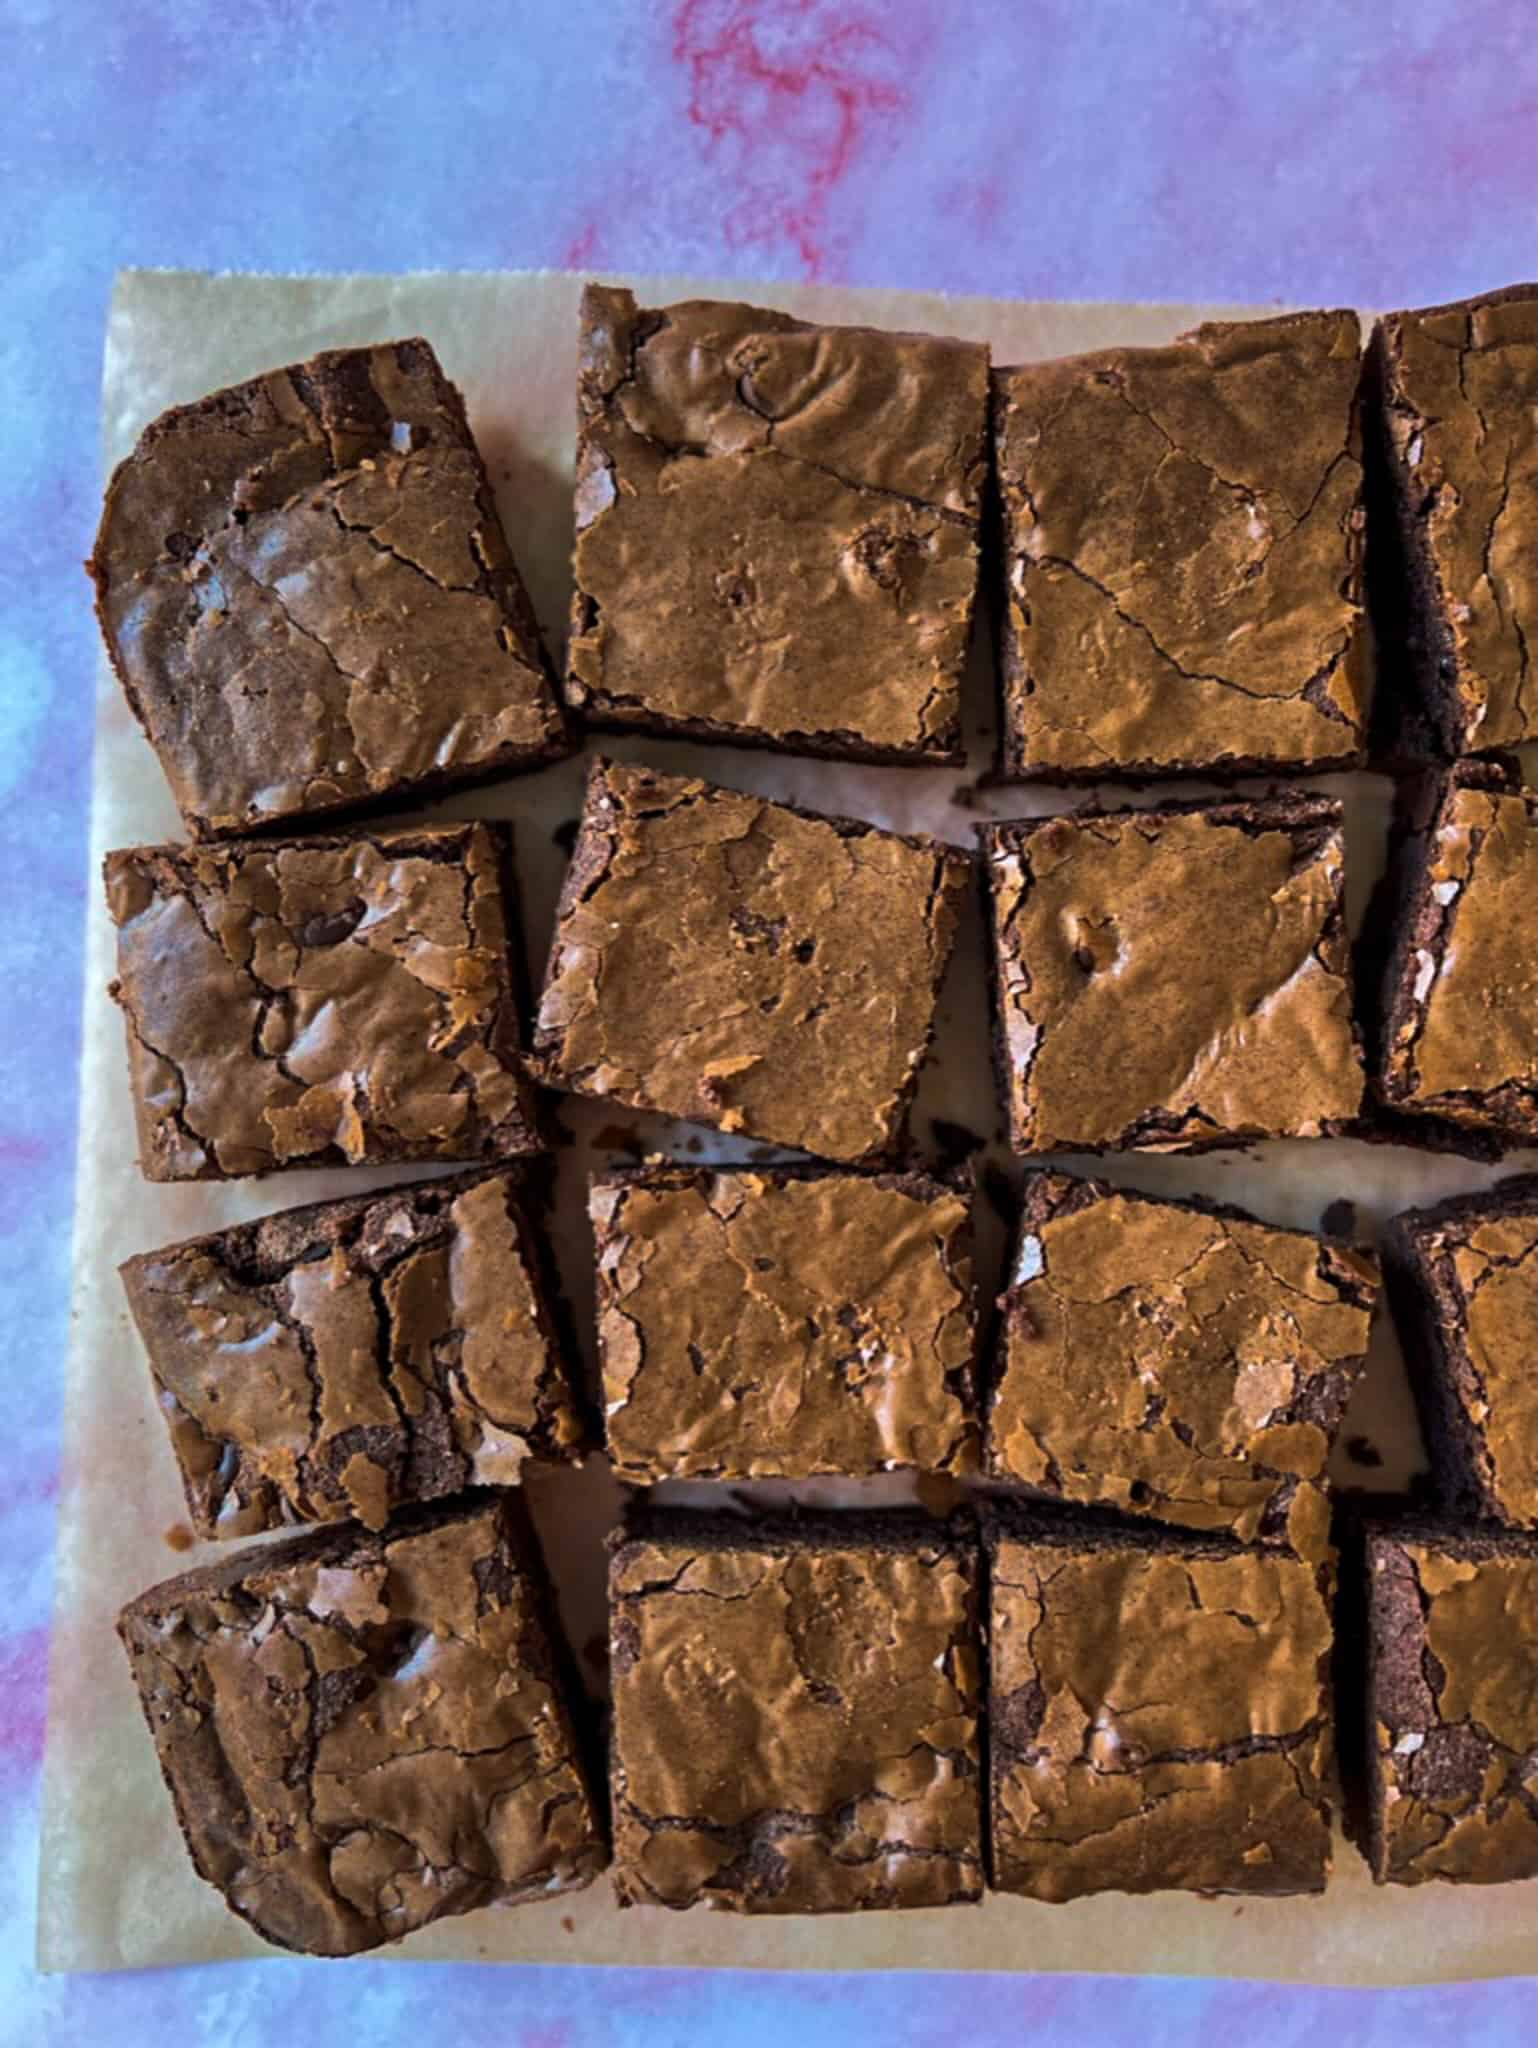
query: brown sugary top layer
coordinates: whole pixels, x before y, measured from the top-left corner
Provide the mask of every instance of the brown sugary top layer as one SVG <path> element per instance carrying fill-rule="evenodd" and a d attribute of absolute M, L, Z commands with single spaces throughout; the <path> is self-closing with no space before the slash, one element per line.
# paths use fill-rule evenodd
<path fill-rule="evenodd" d="M 107 854 L 103 879 L 117 935 L 117 979 L 110 990 L 124 1012 L 143 1172 L 154 1181 L 260 1174 L 283 1166 L 508 1156 L 542 1150 L 533 1089 L 522 1069 L 500 873 L 498 829 L 477 824 L 411 828 L 355 836 L 129 849 Z"/>
<path fill-rule="evenodd" d="M 990 1610 L 993 1881 L 999 1888 L 1054 1902 L 1103 1891 L 1187 1890 L 1274 1894 L 1323 1890 L 1329 1866 L 1330 1619 L 1312 1566 L 1285 1556 L 1150 1532 L 1149 1540 L 1088 1524 L 1034 1533 L 1028 1519 L 1003 1519 L 991 1537 Z"/>
<path fill-rule="evenodd" d="M 893 1470 L 960 1472 L 976 1469 L 974 1334 L 969 1202 L 963 1192 L 920 1177 L 663 1168 L 593 1183 L 589 1201 L 596 1249 L 597 1319 L 607 1445 L 619 1477 L 644 1482 L 682 1476 L 732 1479 Z"/>
<path fill-rule="evenodd" d="M 91 565 L 103 634 L 126 696 L 156 749 L 189 830 L 202 837 L 533 764 L 566 750 L 563 718 L 461 399 L 425 341 L 413 339 L 320 355 L 162 414 L 111 479 Z"/>
<path fill-rule="evenodd" d="M 582 311 L 574 613 L 567 686 L 569 701 L 605 719 L 682 721 L 720 735 L 825 750 L 960 759 L 959 689 L 977 578 L 979 504 L 985 467 L 988 354 L 983 345 L 857 328 L 821 327 L 748 306 L 699 300 L 648 312 L 626 290 L 589 286 Z"/>
<path fill-rule="evenodd" d="M 401 1502 L 457 1492 L 470 1485 L 516 1485 L 527 1458 L 566 1456 L 583 1436 L 551 1324 L 535 1241 L 515 1165 L 297 1209 L 132 1258 L 120 1269 L 181 1469 L 193 1524 L 204 1536 L 226 1538 L 299 1522 L 355 1518 L 376 1529 Z"/>
<path fill-rule="evenodd" d="M 1360 612 L 1363 524 L 1356 402 L 1360 350 L 1356 315 L 1340 311 L 1204 326 L 1166 347 L 1116 349 L 994 373 L 994 415 L 1006 561 L 1004 692 L 1006 773 L 1092 779 L 1106 772 L 1349 762 L 1360 754 L 1368 686 Z"/>
<path fill-rule="evenodd" d="M 1533 565 L 1538 545 L 1538 459 L 1532 413 L 1538 398 L 1538 289 L 1527 285 L 1457 303 L 1393 314 L 1381 322 L 1373 338 L 1381 369 L 1389 443 L 1399 468 L 1398 485 L 1417 514 L 1439 592 L 1452 672 L 1448 680 L 1462 706 L 1466 746 L 1485 750 L 1538 737 L 1538 684 L 1534 672 L 1538 611 Z"/>
<path fill-rule="evenodd" d="M 1353 1029 L 1343 901 L 1341 807 L 1331 799 L 1294 796 L 1277 799 L 1076 814 L 983 828 L 989 878 L 1002 1064 L 1012 1143 L 1017 1151 L 1193 1147 L 1263 1136 L 1316 1136 L 1358 1112 L 1364 1083 Z"/>
<path fill-rule="evenodd" d="M 803 1530 L 758 1520 L 734 1536 L 721 1517 L 678 1514 L 643 1523 L 615 1551 L 610 1578 L 615 1719 L 612 1751 L 616 1886 L 621 1903 L 712 1904 L 746 1912 L 802 1912 L 945 1904 L 978 1898 L 982 1889 L 974 1545 L 922 1517 L 849 1517 Z"/>
<path fill-rule="evenodd" d="M 1413 1883 L 1436 1877 L 1468 1882 L 1500 1882 L 1538 1874 L 1538 1799 L 1534 1793 L 1532 1755 L 1538 1744 L 1538 1651 L 1533 1624 L 1538 1602 L 1538 1549 L 1532 1537 L 1412 1528 L 1369 1533 L 1366 1553 L 1372 1661 L 1370 1740 L 1374 1806 L 1374 1868 L 1379 1881 Z"/>
<path fill-rule="evenodd" d="M 1329 1554 L 1329 1507 L 1323 1475 L 1345 1404 L 1363 1363 L 1379 1283 L 1376 1261 L 1364 1253 L 1233 1213 L 1145 1198 L 1054 1173 L 1031 1175 L 1007 1289 L 988 1431 L 988 1470 L 1068 1501 L 1101 1504 L 1250 1540 L 1281 1541 L 1311 1560 Z"/>
<path fill-rule="evenodd" d="M 117 1624 L 196 1868 L 267 1941 L 304 1953 L 347 1955 L 392 1941 L 435 1918 L 584 1885 L 605 1860 L 545 1624 L 539 1575 L 514 1512 L 482 1497 L 456 1509 L 409 1517 L 384 1536 L 351 1529 L 250 1550 L 150 1590 L 125 1608 Z"/>
<path fill-rule="evenodd" d="M 897 1141 L 933 1026 L 936 989 L 947 961 L 970 861 L 934 839 L 903 837 L 686 778 L 600 760 L 593 766 L 538 1013 L 536 1047 L 554 1084 L 849 1162 L 883 1157 Z"/>

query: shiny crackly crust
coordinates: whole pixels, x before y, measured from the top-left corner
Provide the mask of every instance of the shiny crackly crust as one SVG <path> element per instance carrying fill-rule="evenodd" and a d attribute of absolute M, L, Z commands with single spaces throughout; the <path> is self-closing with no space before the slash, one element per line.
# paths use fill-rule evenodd
<path fill-rule="evenodd" d="M 563 890 L 534 1036 L 540 1071 L 556 1085 L 857 1164 L 885 1160 L 895 1148 L 933 1029 L 937 989 L 949 956 L 970 861 L 933 838 L 908 838 L 698 781 L 598 759 L 590 772 L 581 826 Z"/>
<path fill-rule="evenodd" d="M 543 1150 L 536 1095 L 523 1069 L 509 945 L 505 827 L 478 824 L 411 828 L 357 835 L 128 849 L 106 855 L 103 880 L 117 935 L 117 977 L 109 990 L 124 1014 L 142 1170 L 150 1180 L 221 1179 L 301 1165 L 513 1156 Z"/>
<path fill-rule="evenodd" d="M 1342 808 L 1333 798 L 1291 796 L 1076 813 L 981 828 L 990 903 L 997 1062 L 1015 1151 L 1150 1149 L 1192 1151 L 1264 1137 L 1329 1135 L 1357 1116 L 1364 1084 L 1351 1006 L 1350 958 L 1344 922 Z"/>
<path fill-rule="evenodd" d="M 1377 1882 L 1416 1883 L 1431 1879 L 1490 1884 L 1538 1875 L 1538 1635 L 1538 1540 L 1523 1534 L 1413 1526 L 1372 1530 L 1367 1533 L 1369 1858 Z"/>
<path fill-rule="evenodd" d="M 1055 1903 L 1103 1891 L 1185 1890 L 1279 1895 L 1323 1890 L 1329 1868 L 1332 1729 L 1328 1670 L 1332 1636 L 1324 1575 L 1288 1555 L 1092 1518 L 996 1510 L 985 1520 L 990 1582 L 991 1881 L 996 1888 Z"/>
<path fill-rule="evenodd" d="M 1538 1523 L 1538 1174 L 1504 1180 L 1486 1193 L 1454 1198 L 1429 1209 L 1408 1211 L 1391 1220 L 1384 1233 L 1385 1269 L 1442 1505 L 1459 1516 L 1534 1528 Z"/>
<path fill-rule="evenodd" d="M 1347 1399 L 1362 1369 L 1379 1279 L 1371 1255 L 1206 1203 L 1158 1201 L 1054 1172 L 1029 1175 L 1010 1279 L 1004 1294 L 987 1434 L 988 1470 L 1051 1497 L 1108 1506 L 1238 1538 L 1282 1542 L 1314 1561 L 1329 1555 L 1329 1509 L 1324 1472 Z"/>
<path fill-rule="evenodd" d="M 685 1166 L 651 1168 L 594 1181 L 588 1195 L 595 1240 L 598 1336 L 607 1447 L 618 1477 L 642 1483 L 673 1477 L 732 1479 L 871 1473 L 902 1468 L 956 1474 L 976 1469 L 977 1443 L 969 1191 L 913 1174 L 862 1176 L 819 1170 L 720 1171 Z"/>
<path fill-rule="evenodd" d="M 1013 779 L 1092 782 L 1109 774 L 1223 773 L 1354 766 L 1362 757 L 1368 685 L 1361 602 L 1363 525 L 1358 421 L 1359 337 L 1356 315 L 1341 310 L 1204 326 L 1164 348 L 1125 348 L 994 372 L 994 428 L 1005 556 L 1002 629 L 1003 773 Z"/>
<path fill-rule="evenodd" d="M 297 1522 L 355 1518 L 376 1529 L 398 1505 L 484 1485 L 517 1484 L 526 1460 L 567 1458 L 584 1438 L 551 1313 L 525 1169 L 515 1164 L 303 1207 L 130 1258 L 119 1268 L 179 1464 L 193 1526 L 204 1536 L 227 1539 Z"/>
<path fill-rule="evenodd" d="M 1406 711 L 1429 716 L 1437 748 L 1452 757 L 1538 738 L 1538 609 L 1532 564 L 1538 543 L 1538 466 L 1532 414 L 1538 395 L 1538 288 L 1528 284 L 1450 304 L 1396 313 L 1377 323 L 1368 350 L 1370 477 L 1382 505 L 1372 560 L 1375 614 L 1401 729 L 1392 736 L 1401 745 L 1415 734 L 1402 729 Z"/>
<path fill-rule="evenodd" d="M 567 751 L 570 741 L 530 608 L 459 395 L 422 339 L 326 353 L 171 410 L 152 422 L 110 482 L 91 564 L 101 629 L 125 695 L 159 756 L 189 831 L 200 837 L 229 835 L 271 822 L 432 792 L 455 783 L 536 766 Z"/>
<path fill-rule="evenodd" d="M 124 1608 L 117 1625 L 194 1866 L 268 1942 L 304 1953 L 342 1955 L 380 1946 L 440 1917 L 586 1885 L 606 1861 L 565 1694 L 560 1647 L 550 1632 L 542 1570 L 516 1496 L 477 1496 L 451 1509 L 414 1510 L 381 1536 L 349 1529 L 253 1548 L 150 1590 Z"/>
<path fill-rule="evenodd" d="M 618 1903 L 709 1904 L 752 1914 L 946 1905 L 974 1900 L 982 1893 L 975 1543 L 967 1517 L 948 1527 L 920 1515 L 847 1514 L 790 1521 L 664 1511 L 636 1517 L 616 1541 L 610 1574 L 614 1724 L 611 1753 Z"/>
<path fill-rule="evenodd" d="M 977 584 L 979 507 L 985 468 L 988 349 L 954 340 L 812 324 L 741 304 L 698 301 L 645 311 L 626 290 L 589 285 L 582 300 L 574 605 L 566 684 L 568 700 L 591 723 L 873 761 L 961 761 L 960 687 Z"/>

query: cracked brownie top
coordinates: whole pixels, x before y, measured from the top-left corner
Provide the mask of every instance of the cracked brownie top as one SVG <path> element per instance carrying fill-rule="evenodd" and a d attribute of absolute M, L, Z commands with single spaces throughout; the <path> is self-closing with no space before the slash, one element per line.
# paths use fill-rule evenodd
<path fill-rule="evenodd" d="M 592 721 L 867 760 L 961 760 L 959 685 L 974 601 L 986 435 L 988 351 L 983 346 L 923 336 L 810 325 L 780 313 L 704 300 L 644 311 L 627 290 L 589 286 L 582 307 L 574 605 L 567 696 Z"/>
<path fill-rule="evenodd" d="M 1359 327 L 1353 312 L 1320 312 L 1241 324 L 1210 324 L 1164 348 L 1125 348 L 994 372 L 994 425 L 1005 556 L 1003 639 L 1003 765 L 1006 775 L 1072 782 L 1121 775 L 1347 767 L 1361 758 L 1368 686 L 1360 609 L 1363 530 L 1357 410 Z"/>
<path fill-rule="evenodd" d="M 167 412 L 151 424 L 111 480 L 90 566 L 106 645 L 128 700 L 158 754 L 190 833 L 203 838 L 540 764 L 567 750 L 564 721 L 533 619 L 460 398 L 422 339 L 327 353 Z"/>
<path fill-rule="evenodd" d="M 106 855 L 103 880 L 117 935 L 118 975 L 110 990 L 124 1015 L 143 1173 L 151 1180 L 227 1178 L 304 1165 L 510 1156 L 543 1150 L 534 1089 L 523 1071 L 502 882 L 506 827 L 470 824 L 393 830 L 358 836 L 128 849 Z"/>

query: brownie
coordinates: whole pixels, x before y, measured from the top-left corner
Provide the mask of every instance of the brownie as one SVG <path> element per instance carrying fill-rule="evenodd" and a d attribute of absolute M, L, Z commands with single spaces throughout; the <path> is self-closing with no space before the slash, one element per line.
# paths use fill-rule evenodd
<path fill-rule="evenodd" d="M 1332 1723 L 1329 1671 L 1332 1628 L 1321 1570 L 1285 1553 L 1093 1517 L 994 1508 L 985 1519 L 990 1579 L 991 1882 L 997 1889 L 1055 1903 L 1107 1891 L 1284 1895 L 1323 1891 L 1330 1866 Z"/>
<path fill-rule="evenodd" d="M 1381 739 L 1390 752 L 1462 755 L 1538 738 L 1538 690 L 1533 667 L 1538 625 L 1533 563 L 1538 541 L 1538 468 L 1532 422 L 1538 395 L 1538 287 L 1526 284 L 1452 304 L 1391 314 L 1377 324 L 1369 344 L 1366 373 L 1369 522 L 1368 584 L 1379 648 Z"/>
<path fill-rule="evenodd" d="M 854 1164 L 884 1159 L 896 1149 L 933 1028 L 937 996 L 971 863 L 963 853 L 932 838 L 902 836 L 704 782 L 599 759 L 592 766 L 576 847 L 564 884 L 534 1042 L 542 1075 L 555 1085 Z"/>
<path fill-rule="evenodd" d="M 978 1899 L 982 1890 L 975 1537 L 968 1516 L 944 1524 L 919 1514 L 848 1513 L 799 1519 L 656 1511 L 634 1514 L 614 1543 L 610 1577 L 614 1716 L 611 1751 L 616 1887 L 619 1904 L 710 1905 L 748 1913 L 793 1913 L 948 1905 Z"/>
<path fill-rule="evenodd" d="M 563 714 L 460 396 L 423 339 L 329 352 L 171 410 L 153 422 L 111 479 L 92 561 L 99 620 L 119 683 L 160 760 L 189 831 L 200 839 L 358 805 L 422 797 L 452 784 L 538 766 L 569 750 Z"/>
<path fill-rule="evenodd" d="M 589 285 L 581 311 L 574 601 L 566 691 L 589 724 L 867 761 L 961 762 L 960 685 L 974 603 L 986 449 L 988 349 L 937 337 L 815 325 L 746 305 L 702 301 L 642 310 L 628 290 Z"/>
<path fill-rule="evenodd" d="M 480 823 L 415 827 L 348 836 L 133 848 L 106 855 L 103 878 L 117 937 L 117 977 L 109 991 L 123 1011 L 143 1173 L 154 1181 L 229 1178 L 297 1166 L 508 1157 L 543 1150 L 536 1094 L 523 1066 L 510 944 L 513 906 L 502 876 L 510 846 L 506 828 Z"/>
<path fill-rule="evenodd" d="M 1121 348 L 994 372 L 993 418 L 1002 536 L 1002 771 L 1007 778 L 1072 783 L 1115 777 L 1332 770 L 1361 762 L 1369 685 L 1361 597 L 1364 516 L 1358 423 L 1359 333 L 1355 314 L 1337 310 L 1204 326 L 1165 347 Z"/>
<path fill-rule="evenodd" d="M 1367 1626 L 1368 1858 L 1377 1882 L 1416 1883 L 1432 1879 L 1494 1883 L 1538 1875 L 1538 1793 L 1532 1757 L 1538 1743 L 1538 1539 L 1530 1533 L 1412 1523 L 1368 1529 L 1365 1539 Z"/>
<path fill-rule="evenodd" d="M 989 826 L 981 831 L 991 898 L 998 1061 L 1012 1147 L 1021 1153 L 1139 1148 L 1196 1150 L 1268 1137 L 1329 1135 L 1357 1116 L 1364 1078 L 1351 1013 L 1351 975 L 1344 917 L 1342 807 L 1334 800 L 1294 793 L 1265 798 L 1071 814 Z"/>
<path fill-rule="evenodd" d="M 472 1484 L 517 1484 L 525 1460 L 567 1458 L 585 1436 L 556 1334 L 526 1168 L 513 1164 L 297 1208 L 131 1258 L 119 1269 L 182 1474 L 191 1522 L 201 1536 L 225 1539 L 299 1522 L 355 1518 L 376 1529 L 401 1502 L 452 1494 Z"/>
<path fill-rule="evenodd" d="M 1242 1210 L 1200 1201 L 1158 1200 L 1052 1171 L 1028 1175 L 1012 1269 L 1004 1294 L 987 1435 L 988 1471 L 1049 1498 L 1104 1505 L 1250 1541 L 1281 1542 L 1311 1560 L 1328 1555 L 1330 1516 L 1325 1470 L 1349 1395 L 1362 1370 L 1379 1283 L 1376 1260 L 1362 1251 L 1259 1221 Z"/>
<path fill-rule="evenodd" d="M 1394 1217 L 1384 1232 L 1385 1271 L 1442 1509 L 1457 1518 L 1538 1528 L 1538 1174 L 1508 1178 L 1485 1193 L 1459 1197 Z"/>
<path fill-rule="evenodd" d="M 597 1325 L 609 1454 L 621 1479 L 859 1476 L 900 1469 L 949 1474 L 976 1470 L 977 1452 L 970 1192 L 914 1172 L 870 1177 L 815 1169 L 728 1170 L 658 1166 L 595 1180 L 589 1203 L 596 1245 Z"/>
<path fill-rule="evenodd" d="M 1538 1142 L 1538 927 L 1538 797 L 1523 787 L 1509 763 L 1468 761 L 1403 784 L 1387 875 L 1364 936 L 1363 984 L 1378 980 L 1377 1012 L 1367 1021 L 1374 1096 L 1407 1141 L 1435 1141 L 1437 1124 L 1514 1145 Z M 1390 939 L 1380 975 L 1373 972 L 1384 934 Z"/>
<path fill-rule="evenodd" d="M 587 1884 L 606 1860 L 568 1706 L 564 1652 L 550 1628 L 544 1573 L 516 1495 L 476 1496 L 453 1507 L 411 1511 L 383 1535 L 347 1528 L 249 1548 L 148 1591 L 125 1607 L 117 1624 L 194 1866 L 268 1942 L 306 1954 L 343 1955 L 380 1946 L 442 1916 L 541 1897 Z"/>

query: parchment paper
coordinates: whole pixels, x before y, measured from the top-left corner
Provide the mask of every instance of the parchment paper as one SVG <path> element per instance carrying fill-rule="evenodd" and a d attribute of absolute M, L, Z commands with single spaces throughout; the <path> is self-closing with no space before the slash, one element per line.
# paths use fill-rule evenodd
<path fill-rule="evenodd" d="M 137 1173 L 119 1017 L 104 995 L 112 954 L 97 872 L 106 848 L 182 835 L 164 783 L 103 663 L 98 677 L 75 1256 L 39 1894 L 39 1963 L 50 1970 L 159 1965 L 271 1953 L 190 1869 L 111 1624 L 122 1601 L 192 1561 L 177 1476 L 114 1271 L 127 1254 L 267 1211 L 404 1177 L 398 1169 L 290 1173 L 236 1186 L 149 1187 Z M 994 1896 L 975 1909 L 795 1921 L 614 1907 L 605 1879 L 583 1894 L 440 1922 L 388 1953 L 411 1958 L 631 1964 L 1176 1972 L 1364 1985 L 1522 1973 L 1535 1966 L 1535 1887 L 1374 1889 L 1356 1852 L 1340 1841 L 1331 1889 L 1320 1899 L 1281 1902 L 1109 1896 L 1057 1907 Z M 103 397 L 104 460 L 114 462 L 164 406 L 322 348 L 422 332 L 461 386 L 497 486 L 510 539 L 553 643 L 562 640 L 567 602 L 577 277 L 551 274 L 282 279 L 129 272 L 119 279 L 109 318 Z M 875 770 L 630 739 L 601 742 L 610 753 L 968 843 L 979 815 L 1026 815 L 1077 799 L 970 789 L 992 757 L 986 647 L 973 660 L 968 770 Z M 1354 1200 L 1364 1230 L 1404 1205 L 1483 1185 L 1495 1176 L 1470 1163 L 1342 1142 L 1292 1142 L 1194 1160 L 1106 1159 L 1094 1170 L 1149 1191 L 1210 1191 L 1280 1223 L 1314 1227 L 1329 1200 Z M 988 338 L 999 361 L 1048 357 L 1118 342 L 1159 342 L 1223 308 L 1028 304 L 834 288 L 723 285 L 671 278 L 634 281 L 647 302 L 719 292 L 811 316 Z M 529 1489 L 585 1675 L 601 1690 L 602 1540 L 618 1499 L 600 1458 L 582 1472 L 539 1475 Z M 987 1063 L 979 927 L 965 927 L 944 999 L 939 1061 L 926 1073 L 913 1130 L 925 1146 L 936 1113 L 990 1136 L 998 1123 Z M 564 857 L 551 835 L 579 809 L 580 763 L 440 804 L 440 815 L 501 815 L 515 820 L 529 955 L 542 962 Z M 627 1136 L 704 1156 L 744 1157 L 740 1145 L 571 1101 L 562 1112 L 577 1141 L 561 1155 L 560 1264 L 582 1321 L 592 1319 L 582 1178 Z M 1400 1366 L 1385 1321 L 1342 1438 L 1366 1438 L 1384 1462 L 1370 1471 L 1343 1460 L 1342 1481 L 1393 1488 L 1421 1456 Z M 1380 861 L 1388 785 L 1364 776 L 1326 783 L 1349 797 L 1351 897 L 1357 914 Z M 980 1285 L 995 1287 L 1003 1228 L 980 1201 Z M 867 1500 L 905 1491 L 895 1482 L 840 1490 Z"/>

